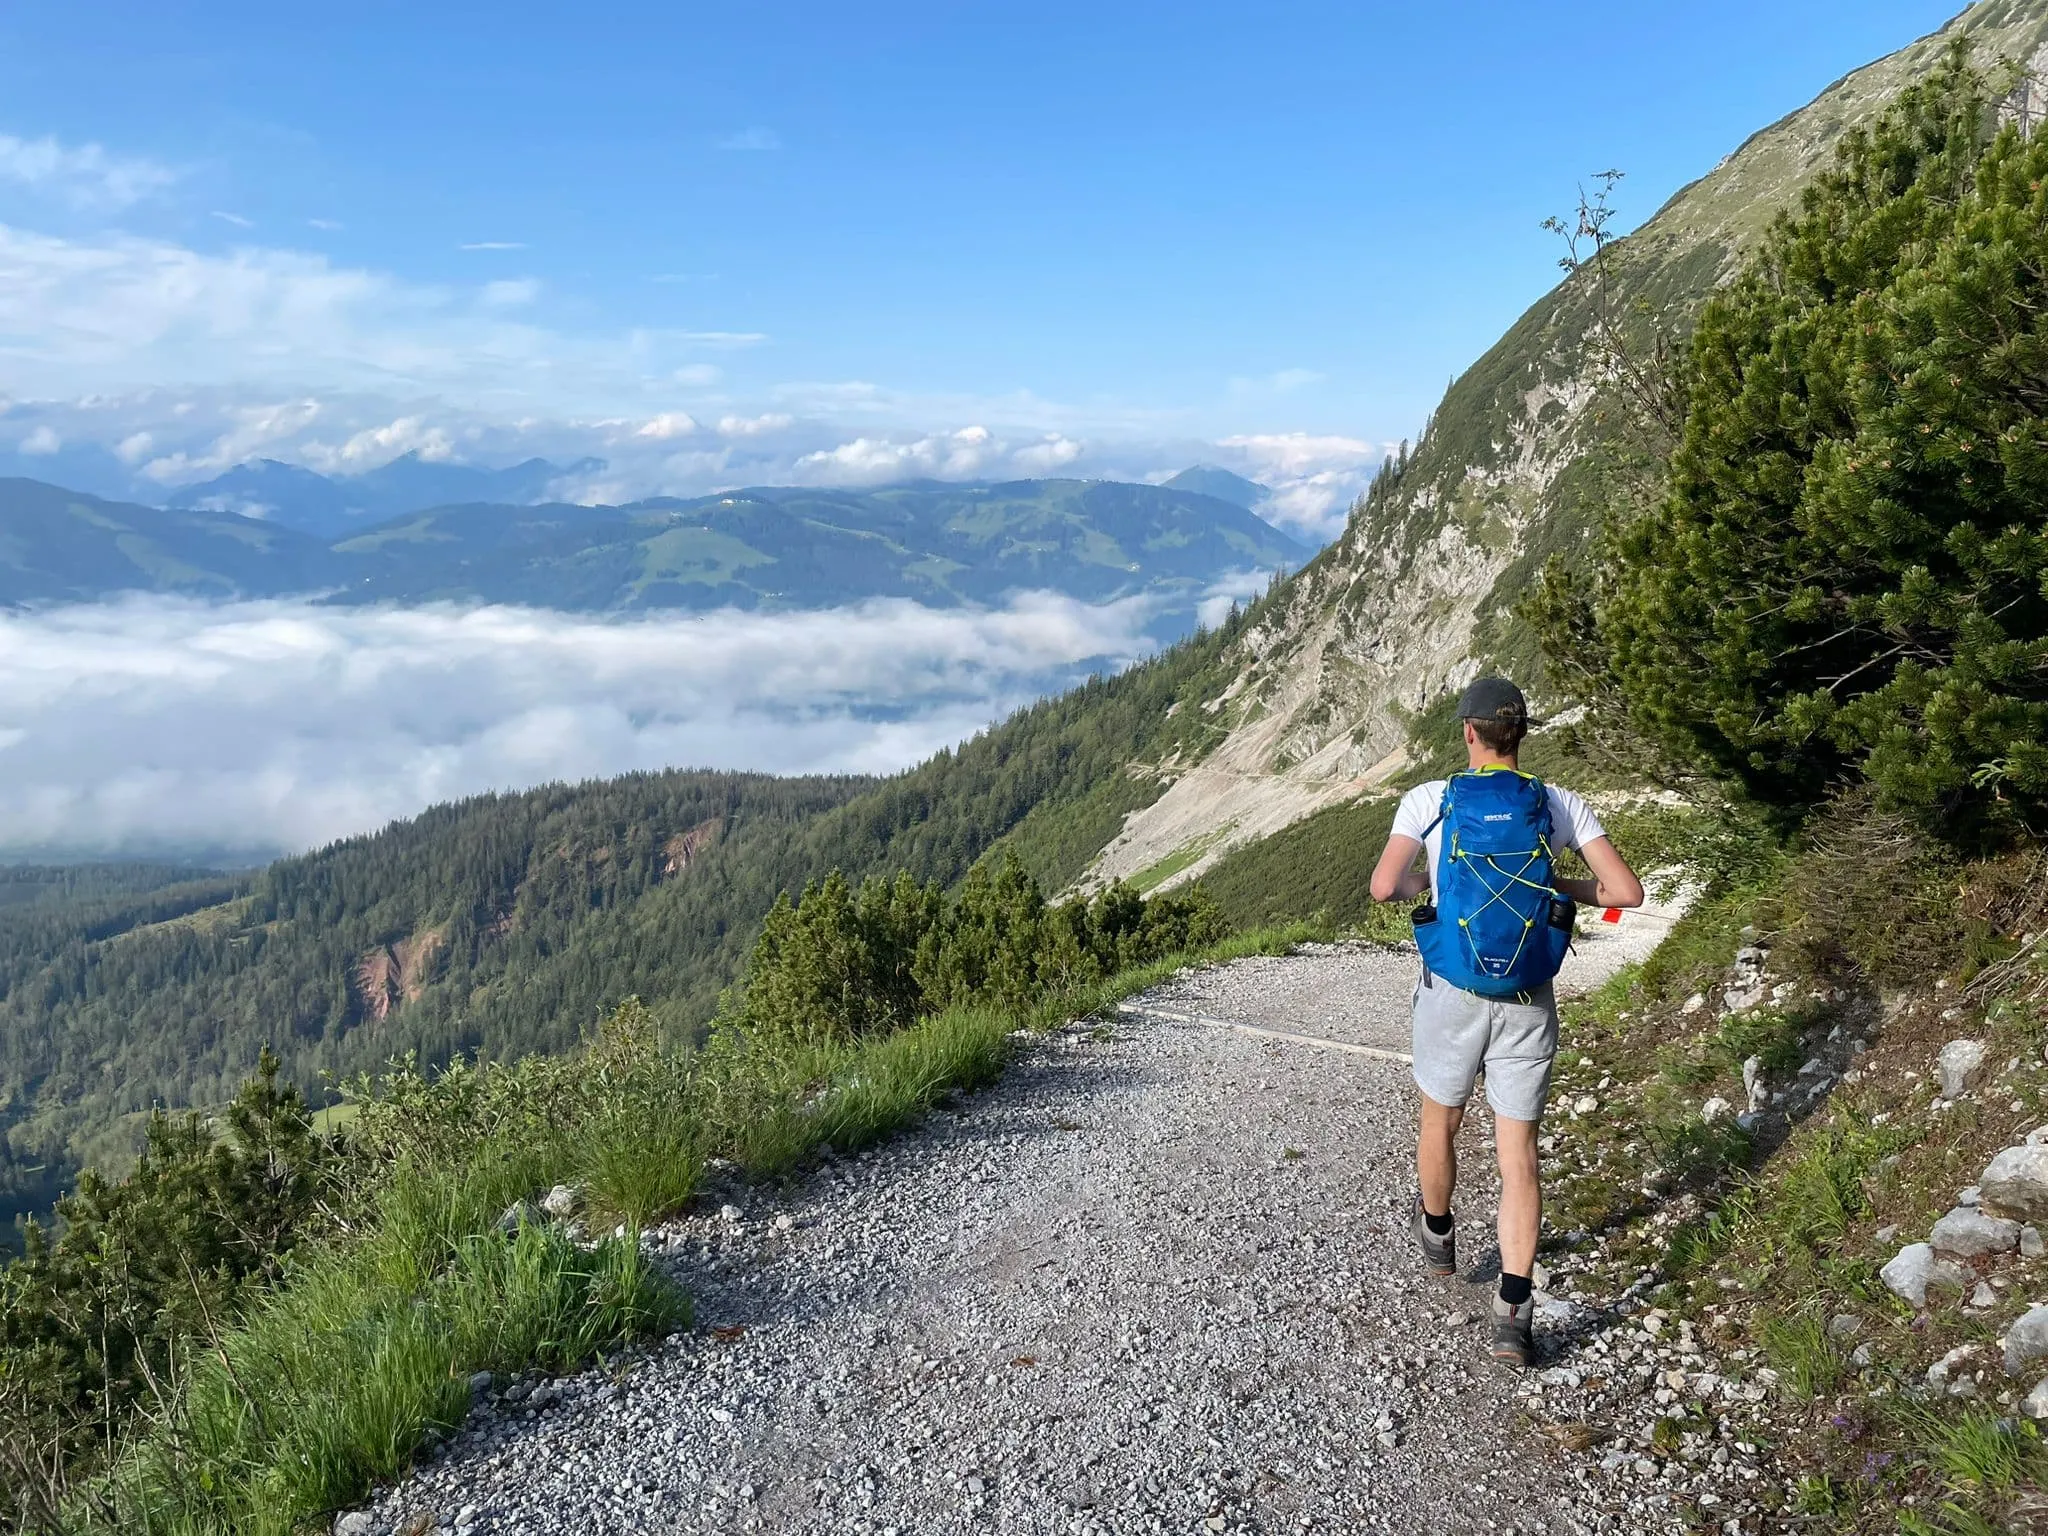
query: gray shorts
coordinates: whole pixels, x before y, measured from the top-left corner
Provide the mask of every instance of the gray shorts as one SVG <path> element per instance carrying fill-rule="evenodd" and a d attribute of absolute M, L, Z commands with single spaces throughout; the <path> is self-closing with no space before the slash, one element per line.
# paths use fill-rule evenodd
<path fill-rule="evenodd" d="M 1558 1017 L 1551 983 L 1515 998 L 1495 999 L 1472 994 L 1431 975 L 1425 966 L 1413 1000 L 1413 1078 L 1423 1093 L 1440 1104 L 1462 1107 L 1470 1097 L 1479 1072 L 1485 1071 L 1487 1100 L 1496 1114 L 1515 1120 L 1539 1121 L 1545 1107 L 1558 1037 Z"/>

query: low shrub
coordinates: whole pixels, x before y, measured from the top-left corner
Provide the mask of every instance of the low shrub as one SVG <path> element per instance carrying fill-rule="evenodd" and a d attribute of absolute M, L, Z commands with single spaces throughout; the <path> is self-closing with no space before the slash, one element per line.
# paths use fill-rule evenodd
<path fill-rule="evenodd" d="M 1953 856 L 1898 812 L 1880 806 L 1874 791 L 1864 787 L 1836 797 L 1809 823 L 1802 855 L 1791 866 L 1779 893 L 1782 931 L 1812 973 L 1829 974 L 1851 967 L 1879 986 L 1904 986 L 1951 968 L 1964 941 L 1965 919 L 1959 900 L 1959 868 Z"/>

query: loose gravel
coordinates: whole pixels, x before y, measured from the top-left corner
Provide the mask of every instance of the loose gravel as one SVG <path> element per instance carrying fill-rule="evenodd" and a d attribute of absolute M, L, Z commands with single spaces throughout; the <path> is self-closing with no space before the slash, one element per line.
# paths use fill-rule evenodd
<path fill-rule="evenodd" d="M 697 1303 L 696 1327 L 644 1356 L 565 1382 L 494 1383 L 462 1430 L 412 1478 L 337 1524 L 348 1532 L 833 1532 L 864 1533 L 1568 1532 L 1621 1528 L 1589 1460 L 1554 1451 L 1520 1407 L 1534 1388 L 1489 1361 L 1492 1187 L 1482 1114 L 1467 1132 L 1461 1277 L 1431 1280 L 1409 1248 L 1414 1093 L 1404 1065 L 1149 1015 L 1077 1023 L 1026 1046 L 1002 1082 L 876 1151 L 827 1163 L 787 1190 L 716 1187 L 698 1214 L 645 1237 Z M 1414 959 L 1364 947 L 1323 948 L 1184 976 L 1136 1000 L 1140 1005 L 1403 1049 Z M 1547 1322 L 1551 1359 L 1566 1346 Z"/>

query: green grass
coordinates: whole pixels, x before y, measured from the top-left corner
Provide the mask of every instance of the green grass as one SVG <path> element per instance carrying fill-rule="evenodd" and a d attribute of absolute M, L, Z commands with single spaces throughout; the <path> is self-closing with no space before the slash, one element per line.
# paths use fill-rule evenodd
<path fill-rule="evenodd" d="M 454 1180 L 403 1174 L 385 1194 L 380 1221 L 366 1242 L 317 1253 L 243 1320 L 194 1353 L 180 1397 L 117 1467 L 112 1492 L 118 1525 L 139 1532 L 231 1532 L 286 1536 L 406 1469 L 433 1433 L 459 1424 L 469 1407 L 469 1377 L 475 1370 L 572 1369 L 608 1350 L 669 1331 L 688 1317 L 687 1300 L 640 1255 L 636 1231 L 584 1250 L 553 1224 L 520 1224 L 508 1235 L 492 1229 L 498 1198 L 519 1185 L 519 1159 L 485 1156 Z"/>
<path fill-rule="evenodd" d="M 1235 828 L 1234 821 L 1188 841 L 1162 859 L 1131 877 L 1129 882 L 1140 894 L 1148 894 L 1168 880 L 1189 868 Z"/>
<path fill-rule="evenodd" d="M 1799 1395 L 1808 1398 L 1835 1390 L 1847 1372 L 1847 1360 L 1828 1335 L 1824 1321 L 1808 1312 L 1767 1320 L 1762 1331 L 1762 1345 L 1767 1362 L 1785 1378 Z"/>

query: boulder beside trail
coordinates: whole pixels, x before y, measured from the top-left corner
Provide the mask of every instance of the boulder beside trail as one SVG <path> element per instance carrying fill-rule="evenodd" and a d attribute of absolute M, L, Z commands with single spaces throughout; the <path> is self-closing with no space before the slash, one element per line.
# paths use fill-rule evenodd
<path fill-rule="evenodd" d="M 2048 1305 L 2036 1304 L 2010 1326 L 2006 1334 L 2004 1344 L 2004 1368 L 2008 1376 L 2019 1375 L 2028 1363 L 2048 1355 Z"/>
<path fill-rule="evenodd" d="M 2021 1225 L 2016 1221 L 1986 1215 L 1974 1207 L 1957 1206 L 1935 1223 L 1929 1239 L 1930 1244 L 1939 1254 L 1966 1259 L 2008 1252 L 2018 1246 Z"/>
<path fill-rule="evenodd" d="M 2048 1145 L 2020 1145 L 2006 1148 L 1994 1157 L 1979 1179 L 1980 1208 L 1989 1214 L 2021 1221 L 2033 1221 L 2048 1217 Z"/>
<path fill-rule="evenodd" d="M 2022 1411 L 2030 1418 L 2038 1420 L 2048 1418 L 2048 1378 L 2044 1378 L 2032 1390 L 2022 1402 Z"/>
<path fill-rule="evenodd" d="M 1922 1242 L 1907 1245 L 1881 1270 L 1881 1279 L 1888 1288 L 1917 1309 L 1926 1307 L 1929 1288 L 1942 1288 L 1960 1291 L 1968 1276 L 1959 1264 L 1938 1255 L 1930 1244 Z"/>

